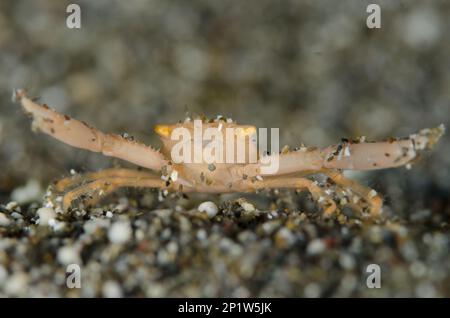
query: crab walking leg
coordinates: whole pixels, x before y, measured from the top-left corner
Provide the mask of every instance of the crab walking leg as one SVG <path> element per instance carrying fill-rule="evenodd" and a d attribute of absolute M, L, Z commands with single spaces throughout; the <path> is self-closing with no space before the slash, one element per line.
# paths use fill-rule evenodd
<path fill-rule="evenodd" d="M 310 192 L 313 197 L 318 203 L 322 205 L 326 199 L 328 206 L 324 210 L 325 215 L 329 216 L 335 212 L 337 207 L 334 201 L 323 189 L 318 186 L 316 182 L 305 178 L 297 177 L 284 177 L 282 178 L 278 178 L 266 179 L 253 183 L 249 186 L 256 189 L 277 188 L 285 188 L 306 189 Z"/>
<path fill-rule="evenodd" d="M 383 203 L 381 198 L 376 191 L 368 187 L 366 187 L 353 180 L 347 178 L 343 176 L 343 174 L 337 171 L 328 170 L 324 170 L 319 171 L 327 176 L 338 185 L 344 188 L 349 188 L 359 195 L 363 197 L 370 205 L 370 215 L 373 217 L 378 217 L 381 213 Z M 359 210 L 359 207 L 354 206 Z"/>
<path fill-rule="evenodd" d="M 103 199 L 114 192 L 118 190 L 119 187 L 115 187 L 109 186 L 109 187 L 101 189 L 100 189 L 97 194 L 94 190 L 94 195 L 92 195 L 84 200 L 84 204 L 87 206 L 92 206 L 96 204 Z M 130 181 L 135 181 L 135 179 L 130 179 Z M 159 187 L 154 187 L 157 188 L 161 188 Z M 99 180 L 101 179 L 96 179 Z"/>
<path fill-rule="evenodd" d="M 156 177 L 155 175 L 149 172 L 143 171 L 139 171 L 130 169 L 116 168 L 111 168 L 95 172 L 80 174 L 62 179 L 55 182 L 53 189 L 58 192 L 62 192 L 73 186 L 78 186 L 82 183 L 92 182 L 98 179 L 101 179 L 114 177 L 142 179 L 143 178 L 149 178 Z"/>
<path fill-rule="evenodd" d="M 101 195 L 102 191 L 105 193 L 109 193 L 121 187 L 132 187 L 155 188 L 163 188 L 165 185 L 163 181 L 156 177 L 152 178 L 138 179 L 132 178 L 110 177 L 99 179 L 86 184 L 80 186 L 66 193 L 63 197 L 62 201 L 63 209 L 66 210 L 68 209 L 73 201 L 83 196 L 89 196 L 89 199 L 91 199 Z"/>
<path fill-rule="evenodd" d="M 100 152 L 107 156 L 110 156 L 125 160 L 140 166 L 154 170 L 160 170 L 167 163 L 161 153 L 150 147 L 132 140 L 127 139 L 121 136 L 113 134 L 106 134 L 94 128 L 83 122 L 73 119 L 66 115 L 61 114 L 51 109 L 45 105 L 40 105 L 28 98 L 24 90 L 17 90 L 15 93 L 16 100 L 20 101 L 26 113 L 30 115 L 33 119 L 32 126 L 34 130 L 39 130 L 65 143 L 78 148 L 89 150 L 95 152 Z"/>

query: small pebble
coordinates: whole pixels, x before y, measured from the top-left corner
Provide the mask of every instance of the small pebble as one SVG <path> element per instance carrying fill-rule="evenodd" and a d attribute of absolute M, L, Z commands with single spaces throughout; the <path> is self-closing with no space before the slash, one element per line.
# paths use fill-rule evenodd
<path fill-rule="evenodd" d="M 262 229 L 265 233 L 265 234 L 269 235 L 273 232 L 280 226 L 280 222 L 276 220 L 272 221 L 269 221 L 262 224 Z"/>
<path fill-rule="evenodd" d="M 240 204 L 242 208 L 243 208 L 245 212 L 251 212 L 255 211 L 255 209 L 254 205 L 246 201 L 241 201 Z"/>
<path fill-rule="evenodd" d="M 23 217 L 20 213 L 16 212 L 12 212 L 11 215 L 11 217 L 17 220 L 20 219 L 24 218 Z"/>
<path fill-rule="evenodd" d="M 307 247 L 307 254 L 314 256 L 314 255 L 318 255 L 324 252 L 326 248 L 326 246 L 322 239 L 315 239 L 309 243 Z"/>
<path fill-rule="evenodd" d="M 162 249 L 157 252 L 157 256 L 156 258 L 157 262 L 161 265 L 165 265 L 169 264 L 173 262 L 175 258 L 175 254 L 166 249 Z"/>
<path fill-rule="evenodd" d="M 128 242 L 131 239 L 132 235 L 132 230 L 129 222 L 127 221 L 120 221 L 115 223 L 109 228 L 108 235 L 109 240 L 113 243 L 120 244 Z"/>
<path fill-rule="evenodd" d="M 304 296 L 308 298 L 315 298 L 320 297 L 321 290 L 319 285 L 315 283 L 311 283 L 306 286 L 305 287 L 304 292 Z"/>
<path fill-rule="evenodd" d="M 284 227 L 277 232 L 277 233 L 275 238 L 277 246 L 281 248 L 289 247 L 291 245 L 295 242 L 295 237 L 292 232 L 288 229 Z"/>
<path fill-rule="evenodd" d="M 216 204 L 214 202 L 210 201 L 205 201 L 198 206 L 198 211 L 202 212 L 206 212 L 209 218 L 213 218 L 218 212 L 218 208 Z"/>
<path fill-rule="evenodd" d="M 7 204 L 5 207 L 6 209 L 11 211 L 17 207 L 18 207 L 18 203 L 14 201 L 12 201 L 8 203 Z"/>
<path fill-rule="evenodd" d="M 353 257 L 349 254 L 344 252 L 343 251 L 339 258 L 339 262 L 343 269 L 350 270 L 354 269 L 355 265 L 355 261 Z"/>
<path fill-rule="evenodd" d="M 80 257 L 78 252 L 76 248 L 72 246 L 63 246 L 65 247 L 61 247 L 58 251 L 57 258 L 60 263 L 65 265 L 74 264 L 79 264 L 80 262 Z"/>
<path fill-rule="evenodd" d="M 40 200 L 42 196 L 43 192 L 43 191 L 40 184 L 37 180 L 32 179 L 27 182 L 24 186 L 17 188 L 11 193 L 11 198 L 15 201 L 20 204 L 28 203 L 28 202 Z"/>
<path fill-rule="evenodd" d="M 48 220 L 48 224 L 52 230 L 56 232 L 61 231 L 65 228 L 66 224 L 65 222 L 60 222 L 53 218 L 53 219 Z"/>
<path fill-rule="evenodd" d="M 168 252 L 172 254 L 173 254 L 177 253 L 178 249 L 178 246 L 176 242 L 172 241 L 167 245 L 167 248 L 166 246 Z"/>
<path fill-rule="evenodd" d="M 196 235 L 198 240 L 202 241 L 206 239 L 207 237 L 207 232 L 203 229 L 201 229 L 197 231 L 197 235 Z"/>
<path fill-rule="evenodd" d="M 165 240 L 166 240 L 170 238 L 172 234 L 171 230 L 169 229 L 171 228 L 166 228 L 162 231 L 160 239 Z"/>
<path fill-rule="evenodd" d="M 18 272 L 16 273 L 11 275 L 7 280 L 4 287 L 4 291 L 5 291 L 7 295 L 16 296 L 21 295 L 23 292 L 27 287 L 28 280 L 28 276 L 24 273 L 22 272 Z"/>
<path fill-rule="evenodd" d="M 104 297 L 109 298 L 119 298 L 123 296 L 122 288 L 121 287 L 116 281 L 108 280 L 103 284 L 102 291 Z"/>
<path fill-rule="evenodd" d="M 10 220 L 8 218 L 5 214 L 0 212 L 0 226 L 8 226 L 10 224 Z"/>
<path fill-rule="evenodd" d="M 49 225 L 49 221 L 56 218 L 56 214 L 54 210 L 54 209 L 47 207 L 43 207 L 39 209 L 38 208 L 37 213 L 39 217 L 39 225 Z"/>
<path fill-rule="evenodd" d="M 410 266 L 409 268 L 412 275 L 417 278 L 421 278 L 422 277 L 426 274 L 427 270 L 426 266 L 421 262 L 419 261 L 414 261 Z"/>

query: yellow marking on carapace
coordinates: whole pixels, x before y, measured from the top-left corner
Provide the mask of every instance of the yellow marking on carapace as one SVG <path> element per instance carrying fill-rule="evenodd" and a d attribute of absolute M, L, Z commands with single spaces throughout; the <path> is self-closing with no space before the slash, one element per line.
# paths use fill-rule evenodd
<path fill-rule="evenodd" d="M 156 125 L 154 129 L 155 132 L 159 135 L 163 137 L 168 137 L 170 135 L 171 131 L 170 127 L 167 125 Z"/>

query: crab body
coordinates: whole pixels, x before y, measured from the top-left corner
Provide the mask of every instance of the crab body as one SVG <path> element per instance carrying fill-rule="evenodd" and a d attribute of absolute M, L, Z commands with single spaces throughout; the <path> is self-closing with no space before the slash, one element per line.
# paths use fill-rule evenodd
<path fill-rule="evenodd" d="M 284 188 L 307 189 L 324 210 L 325 215 L 330 215 L 339 210 L 338 201 L 340 205 L 348 205 L 362 212 L 368 210 L 371 216 L 379 216 L 383 202 L 377 192 L 343 176 L 342 170 L 375 170 L 410 165 L 425 150 L 433 147 L 445 131 L 444 126 L 423 130 L 406 138 L 393 138 L 377 142 L 367 142 L 363 139 L 353 140 L 344 139 L 336 145 L 320 148 L 303 146 L 292 151 L 287 148 L 267 153 L 266 148 L 257 143 L 257 132 L 255 127 L 250 125 L 239 125 L 232 121 L 219 117 L 213 120 L 188 120 L 172 125 L 157 125 L 154 130 L 160 137 L 163 145 L 160 152 L 127 136 L 104 133 L 85 123 L 59 113 L 30 99 L 23 90 L 17 90 L 14 97 L 20 101 L 25 112 L 33 118 L 33 130 L 39 130 L 69 145 L 125 160 L 152 171 L 139 171 L 127 169 L 111 169 L 63 179 L 55 183 L 50 192 L 61 200 L 51 199 L 49 204 L 62 203 L 61 210 L 68 210 L 77 199 L 84 198 L 88 205 L 121 187 L 141 187 L 158 188 L 164 191 L 224 193 L 229 192 L 248 192 L 263 189 Z M 323 185 L 309 178 L 316 174 L 324 174 L 329 180 Z M 267 169 L 267 163 L 277 163 L 276 169 Z"/>
<path fill-rule="evenodd" d="M 165 170 L 166 175 L 162 178 L 166 180 L 168 185 L 173 182 L 175 187 L 180 185 L 187 191 L 194 189 L 201 192 L 229 192 L 243 184 L 240 179 L 235 177 L 239 169 L 251 163 L 256 163 L 259 158 L 256 141 L 256 127 L 249 125 L 239 125 L 232 121 L 220 117 L 214 120 L 205 121 L 199 119 L 195 120 L 187 119 L 183 122 L 173 125 L 157 125 L 154 130 L 159 136 L 163 146 L 160 152 L 167 158 L 171 158 Z"/>

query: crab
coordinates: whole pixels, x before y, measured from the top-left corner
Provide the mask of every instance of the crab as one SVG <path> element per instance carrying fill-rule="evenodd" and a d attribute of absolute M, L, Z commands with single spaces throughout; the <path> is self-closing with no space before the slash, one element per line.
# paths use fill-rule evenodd
<path fill-rule="evenodd" d="M 51 203 L 58 202 L 60 209 L 66 211 L 79 199 L 83 199 L 84 204 L 94 204 L 101 198 L 122 187 L 158 188 L 165 193 L 172 192 L 186 193 L 191 192 L 225 193 L 234 192 L 253 192 L 266 189 L 293 188 L 297 190 L 307 190 L 323 209 L 323 213 L 328 216 L 338 212 L 341 206 L 349 205 L 370 217 L 378 217 L 382 210 L 382 198 L 376 191 L 344 176 L 343 170 L 373 170 L 405 166 L 409 168 L 423 150 L 432 148 L 443 134 L 445 130 L 443 124 L 435 128 L 422 130 L 405 138 L 391 138 L 383 141 L 369 142 L 362 138 L 354 140 L 342 139 L 340 143 L 325 148 L 309 147 L 301 147 L 291 150 L 286 147 L 276 154 L 259 155 L 256 162 L 250 162 L 248 155 L 243 162 L 210 164 L 204 161 L 191 163 L 187 162 L 174 162 L 170 156 L 175 144 L 170 137 L 175 128 L 183 128 L 191 132 L 195 129 L 194 121 L 190 119 L 171 125 L 156 125 L 155 130 L 164 145 L 160 151 L 137 141 L 127 135 L 104 133 L 86 123 L 57 112 L 44 104 L 40 104 L 28 97 L 23 88 L 15 91 L 15 100 L 21 103 L 24 111 L 33 119 L 32 128 L 47 134 L 69 145 L 128 161 L 144 169 L 137 170 L 120 168 L 109 169 L 70 177 L 54 182 L 50 192 L 55 194 Z M 250 138 L 256 131 L 256 127 L 249 125 L 239 125 L 233 121 L 219 116 L 215 119 L 202 121 L 204 130 L 208 128 L 236 128 L 240 135 Z M 279 167 L 276 172 L 264 172 L 263 157 L 278 155 Z M 310 177 L 319 174 L 324 175 L 326 182 L 320 183 Z M 233 135 L 226 138 L 237 138 Z"/>

